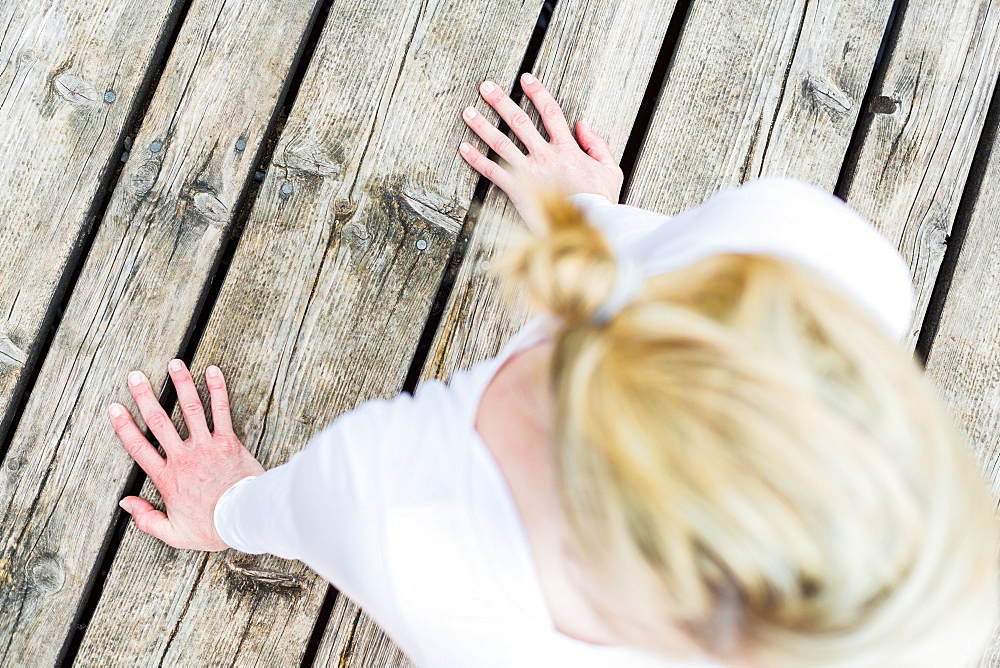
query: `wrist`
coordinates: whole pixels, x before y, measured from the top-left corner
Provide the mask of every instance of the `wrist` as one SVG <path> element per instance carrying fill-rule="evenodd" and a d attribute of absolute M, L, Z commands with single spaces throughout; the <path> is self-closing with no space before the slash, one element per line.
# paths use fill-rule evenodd
<path fill-rule="evenodd" d="M 218 538 L 229 548 L 234 548 L 244 552 L 250 552 L 238 537 L 238 533 L 235 529 L 236 524 L 233 520 L 233 513 L 240 493 L 244 491 L 250 481 L 258 477 L 258 475 L 249 475 L 237 481 L 228 487 L 220 496 L 216 502 L 213 512 L 213 527 Z"/>

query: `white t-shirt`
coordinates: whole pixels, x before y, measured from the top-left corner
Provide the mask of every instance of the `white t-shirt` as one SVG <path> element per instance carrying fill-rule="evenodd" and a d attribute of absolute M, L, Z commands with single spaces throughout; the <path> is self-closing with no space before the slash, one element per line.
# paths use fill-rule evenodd
<path fill-rule="evenodd" d="M 420 384 L 413 396 L 404 393 L 391 400 L 373 399 L 338 417 L 285 464 L 233 485 L 220 499 L 214 516 L 221 539 L 236 549 L 302 561 L 361 606 L 417 665 L 434 667 L 579 666 L 705 666 L 713 664 L 669 660 L 622 647 L 605 647 L 584 643 L 557 632 L 548 610 L 523 526 L 503 474 L 473 426 L 482 391 L 506 359 L 549 334 L 550 318 L 539 316 L 526 323 L 497 356 L 455 373 L 449 384 L 433 379 Z M 617 250 L 640 258 L 651 275 L 692 261 L 692 247 L 705 252 L 766 252 L 809 263 L 857 298 L 898 338 L 909 327 L 913 296 L 909 273 L 898 252 L 865 221 L 832 195 L 789 179 L 761 179 L 720 193 L 698 207 L 670 217 L 608 202 L 597 194 L 572 197 Z M 754 240 L 769 234 L 775 245 L 766 249 Z M 768 229 L 747 235 L 746 230 L 762 225 Z"/>

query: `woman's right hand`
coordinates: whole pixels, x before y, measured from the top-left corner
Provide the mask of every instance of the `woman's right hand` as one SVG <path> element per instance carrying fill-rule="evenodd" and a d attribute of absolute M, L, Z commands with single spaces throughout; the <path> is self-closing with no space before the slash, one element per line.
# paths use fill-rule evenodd
<path fill-rule="evenodd" d="M 505 167 L 489 159 L 469 143 L 463 142 L 460 147 L 461 156 L 477 171 L 506 193 L 521 215 L 525 216 L 528 200 L 525 179 L 543 186 L 552 185 L 559 187 L 567 194 L 590 193 L 602 195 L 617 204 L 623 181 L 623 174 L 605 140 L 582 121 L 577 122 L 575 139 L 558 104 L 540 82 L 526 72 L 521 78 L 522 88 L 537 110 L 549 137 L 547 142 L 526 114 L 495 82 L 485 81 L 480 85 L 480 94 L 497 112 L 527 149 L 527 155 L 521 152 L 512 141 L 471 106 L 462 111 L 464 120 L 475 133 L 507 163 Z"/>

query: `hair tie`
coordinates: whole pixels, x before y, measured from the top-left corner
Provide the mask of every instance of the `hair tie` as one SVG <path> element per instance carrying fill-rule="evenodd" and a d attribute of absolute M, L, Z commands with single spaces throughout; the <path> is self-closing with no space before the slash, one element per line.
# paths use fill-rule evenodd
<path fill-rule="evenodd" d="M 645 283 L 645 272 L 641 265 L 633 258 L 618 251 L 614 251 L 616 267 L 614 281 L 608 295 L 590 318 L 591 322 L 598 325 L 604 325 L 638 296 Z"/>

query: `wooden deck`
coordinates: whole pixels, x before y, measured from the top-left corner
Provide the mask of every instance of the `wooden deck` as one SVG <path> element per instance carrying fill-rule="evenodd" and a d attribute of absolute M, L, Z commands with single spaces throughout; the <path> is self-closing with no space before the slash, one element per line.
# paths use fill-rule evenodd
<path fill-rule="evenodd" d="M 1000 160 L 995 136 L 1000 110 L 1000 0 L 574 0 L 514 2 L 491 0 L 36 0 L 0 6 L 0 326 L 0 665 L 405 665 L 407 660 L 352 603 L 299 563 L 239 554 L 176 551 L 133 529 L 116 503 L 126 493 L 156 494 L 119 445 L 104 412 L 110 401 L 130 402 L 123 378 L 131 368 L 145 371 L 172 410 L 165 363 L 181 356 L 198 372 L 213 362 L 227 372 L 237 431 L 268 468 L 284 461 L 326 423 L 370 397 L 388 397 L 494 354 L 524 319 L 523 311 L 502 307 L 488 265 L 517 219 L 500 192 L 486 187 L 458 156 L 457 144 L 471 137 L 460 117 L 485 77 L 510 85 L 528 69 L 549 86 L 572 120 L 585 117 L 623 159 L 627 203 L 672 213 L 698 203 L 714 191 L 762 175 L 793 175 L 840 195 L 896 242 L 911 265 L 920 301 L 907 346 L 917 352 L 967 432 L 990 486 L 1000 490 Z M 1000 666 L 1000 647 L 983 664 Z"/>

